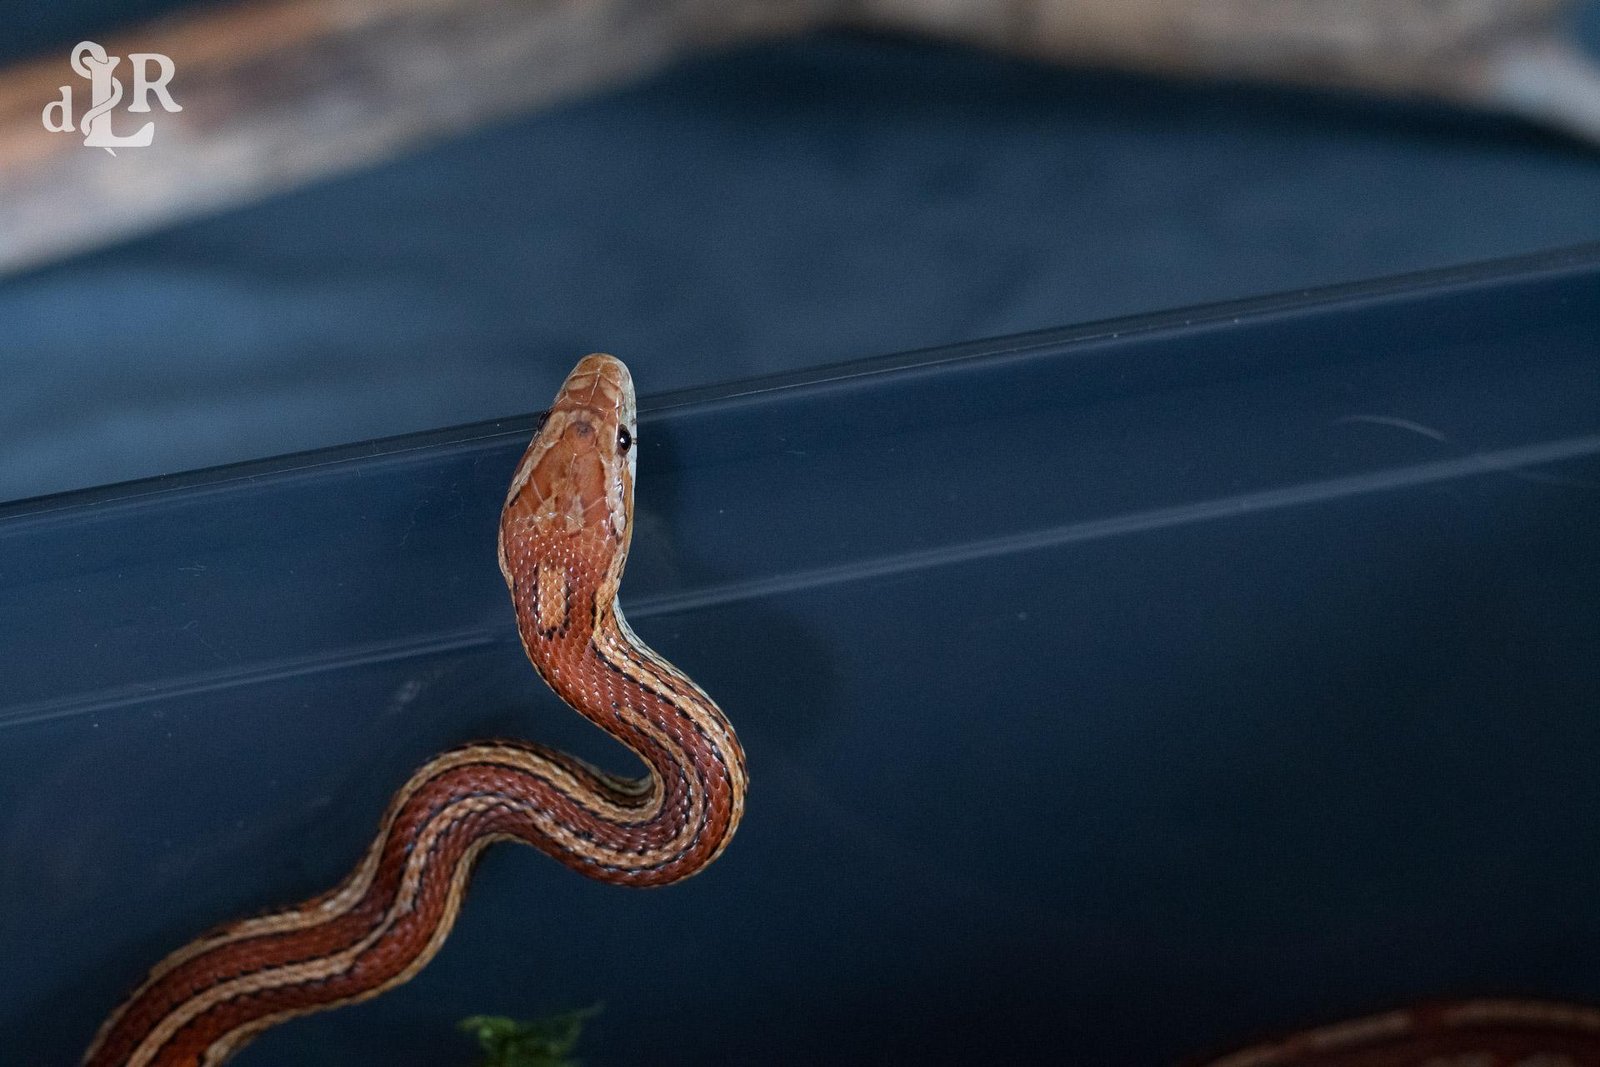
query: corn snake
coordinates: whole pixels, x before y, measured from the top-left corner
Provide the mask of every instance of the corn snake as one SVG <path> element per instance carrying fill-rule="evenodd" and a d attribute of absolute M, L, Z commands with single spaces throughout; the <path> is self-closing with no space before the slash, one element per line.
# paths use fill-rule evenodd
<path fill-rule="evenodd" d="M 650 772 L 638 780 L 614 776 L 558 751 L 521 741 L 480 742 L 442 753 L 420 767 L 392 797 L 376 837 L 357 867 L 333 890 L 288 909 L 220 927 L 170 954 L 103 1024 L 83 1062 L 85 1067 L 217 1067 L 262 1031 L 292 1018 L 366 1000 L 409 980 L 438 952 L 457 915 L 476 857 L 495 840 L 520 840 L 599 881 L 643 887 L 677 882 L 702 870 L 724 850 L 741 820 L 747 778 L 742 747 L 719 708 L 694 682 L 636 638 L 616 600 L 632 534 L 636 406 L 628 368 L 611 356 L 593 353 L 572 369 L 516 469 L 501 513 L 498 564 L 511 592 L 521 644 L 538 673 L 563 700 L 641 757 Z"/>

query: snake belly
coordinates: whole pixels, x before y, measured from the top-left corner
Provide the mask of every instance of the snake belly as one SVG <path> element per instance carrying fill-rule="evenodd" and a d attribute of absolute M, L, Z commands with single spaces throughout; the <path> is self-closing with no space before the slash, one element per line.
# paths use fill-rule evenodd
<path fill-rule="evenodd" d="M 410 979 L 437 953 L 453 925 L 476 857 L 495 840 L 521 840 L 594 880 L 643 887 L 674 883 L 703 869 L 725 849 L 742 816 L 747 779 L 742 748 L 721 710 L 692 680 L 636 638 L 617 605 L 617 592 L 631 540 L 636 428 L 634 391 L 626 365 L 609 355 L 591 354 L 573 368 L 515 471 L 500 520 L 499 565 L 510 589 L 522 645 L 538 673 L 564 701 L 641 757 L 649 772 L 638 779 L 613 776 L 565 753 L 517 740 L 473 743 L 442 753 L 418 769 L 393 796 L 375 839 L 356 868 L 333 890 L 288 909 L 220 927 L 170 954 L 104 1023 L 83 1061 L 84 1067 L 216 1067 L 264 1030 L 293 1018 L 369 999 Z"/>

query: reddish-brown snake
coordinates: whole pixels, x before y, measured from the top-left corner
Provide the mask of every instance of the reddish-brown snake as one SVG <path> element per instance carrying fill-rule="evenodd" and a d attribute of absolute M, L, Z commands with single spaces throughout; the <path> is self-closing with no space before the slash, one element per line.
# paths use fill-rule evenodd
<path fill-rule="evenodd" d="M 477 742 L 443 753 L 425 764 L 396 792 L 367 855 L 335 889 L 289 909 L 220 927 L 167 956 L 101 1028 L 84 1061 L 85 1067 L 210 1067 L 222 1063 L 257 1034 L 291 1018 L 369 999 L 410 979 L 437 953 L 454 923 L 476 857 L 495 840 L 521 840 L 597 881 L 655 887 L 694 875 L 722 853 L 741 819 L 747 780 L 743 750 L 722 712 L 697 685 L 636 638 L 616 604 L 631 537 L 635 458 L 635 397 L 628 369 L 614 357 L 594 353 L 573 368 L 515 472 L 499 523 L 499 563 L 511 591 L 521 643 L 537 671 L 563 700 L 640 756 L 650 772 L 638 780 L 614 776 L 564 753 L 519 741 Z"/>

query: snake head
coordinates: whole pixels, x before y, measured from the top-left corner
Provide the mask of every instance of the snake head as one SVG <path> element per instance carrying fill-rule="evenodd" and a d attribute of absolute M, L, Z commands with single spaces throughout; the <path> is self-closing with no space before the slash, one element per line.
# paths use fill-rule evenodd
<path fill-rule="evenodd" d="M 555 556 L 591 562 L 619 576 L 630 537 L 634 474 L 636 467 L 636 401 L 630 373 L 621 361 L 607 354 L 585 355 L 570 372 L 522 458 L 508 491 L 500 528 L 500 565 L 507 582 L 515 588 L 520 563 L 536 554 L 546 560 Z"/>

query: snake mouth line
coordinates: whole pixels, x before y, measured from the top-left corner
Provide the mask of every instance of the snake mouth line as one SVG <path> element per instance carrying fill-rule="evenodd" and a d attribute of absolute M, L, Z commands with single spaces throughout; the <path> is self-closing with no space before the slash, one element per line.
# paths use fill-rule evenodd
<path fill-rule="evenodd" d="M 707 609 L 784 594 L 1106 539 L 1476 477 L 1524 477 L 1543 466 L 1600 455 L 1600 433 L 1477 453 L 1442 460 L 1074 522 L 929 549 L 893 554 L 623 601 L 628 618 L 634 620 Z M 415 638 L 365 644 L 313 655 L 188 676 L 149 684 L 136 684 L 19 705 L 0 711 L 0 728 L 110 711 L 170 699 L 224 691 L 363 666 L 456 655 L 516 642 L 498 624 Z"/>

